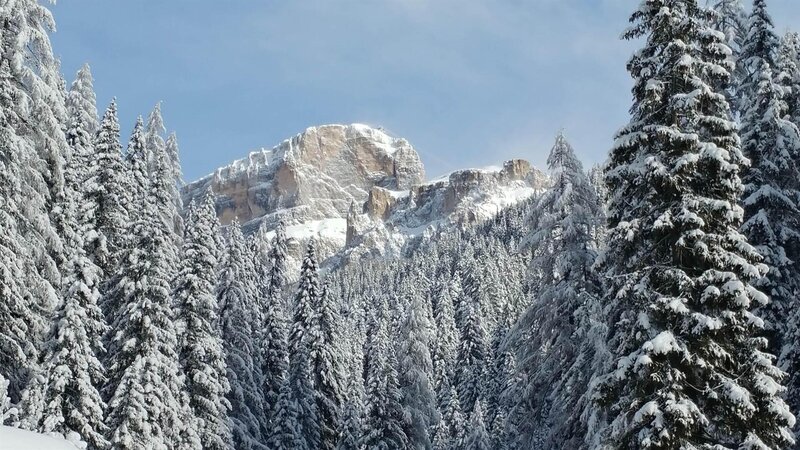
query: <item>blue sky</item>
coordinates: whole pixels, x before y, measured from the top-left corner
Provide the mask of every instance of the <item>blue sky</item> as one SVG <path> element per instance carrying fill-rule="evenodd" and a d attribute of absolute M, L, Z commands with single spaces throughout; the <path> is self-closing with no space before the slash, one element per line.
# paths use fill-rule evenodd
<path fill-rule="evenodd" d="M 51 39 L 68 81 L 85 61 L 91 64 L 101 112 L 113 96 L 117 96 L 125 141 L 137 114 L 146 114 L 161 99 L 167 128 L 178 132 L 186 180 L 194 179 L 259 147 L 270 147 L 314 124 L 358 122 L 381 126 L 409 140 L 419 152 L 431 177 L 454 169 L 489 165 L 518 156 L 542 167 L 556 132 L 563 127 L 586 164 L 603 161 L 615 131 L 627 122 L 631 83 L 624 66 L 635 45 L 618 39 L 637 0 L 169 0 L 163 1 L 65 0 L 52 7 L 58 29 Z M 779 32 L 800 28 L 799 0 L 769 0 Z"/>

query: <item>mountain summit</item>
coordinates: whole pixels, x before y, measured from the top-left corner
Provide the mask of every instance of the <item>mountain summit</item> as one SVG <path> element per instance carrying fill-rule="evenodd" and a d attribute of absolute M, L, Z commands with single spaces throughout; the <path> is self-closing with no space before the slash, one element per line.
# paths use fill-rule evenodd
<path fill-rule="evenodd" d="M 245 232 L 252 234 L 264 221 L 271 230 L 280 220 L 287 224 L 287 233 L 296 241 L 292 253 L 299 257 L 301 247 L 312 236 L 317 239 L 322 257 L 342 257 L 389 256 L 399 254 L 409 240 L 441 226 L 456 226 L 488 219 L 505 207 L 527 198 L 547 186 L 547 176 L 524 160 L 510 160 L 499 167 L 459 170 L 431 181 L 425 181 L 425 171 L 418 154 L 407 140 L 390 136 L 381 129 L 359 124 L 311 127 L 271 149 L 260 149 L 184 187 L 184 202 L 196 199 L 210 188 L 217 194 L 217 212 L 223 224 L 228 224 L 236 217 L 244 226 Z"/>

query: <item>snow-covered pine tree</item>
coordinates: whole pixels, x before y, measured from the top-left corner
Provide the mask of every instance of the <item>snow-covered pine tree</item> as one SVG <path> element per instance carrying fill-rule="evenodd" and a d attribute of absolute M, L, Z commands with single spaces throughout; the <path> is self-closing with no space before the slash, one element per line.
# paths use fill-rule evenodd
<path fill-rule="evenodd" d="M 313 237 L 308 243 L 302 264 L 298 286 L 295 296 L 293 310 L 292 322 L 289 339 L 290 361 L 304 347 L 309 345 L 309 335 L 315 324 L 315 307 L 317 303 L 320 289 L 318 274 L 318 266 L 316 258 L 315 241 Z"/>
<path fill-rule="evenodd" d="M 454 444 L 451 440 L 446 422 L 444 420 L 440 420 L 436 426 L 434 430 L 432 446 L 432 450 L 450 450 L 454 448 Z"/>
<path fill-rule="evenodd" d="M 797 169 L 800 147 L 796 126 L 800 123 L 800 62 L 798 58 L 800 39 L 796 33 L 787 33 L 781 43 L 778 58 L 778 72 L 775 78 L 775 86 L 763 85 L 772 97 L 772 104 L 762 119 L 765 123 L 759 125 L 767 135 L 767 143 L 753 142 L 756 147 L 781 156 L 780 162 L 785 162 L 796 171 L 790 177 L 782 179 L 780 185 L 789 188 L 781 193 L 796 195 L 786 200 L 794 207 L 776 216 L 778 209 L 770 203 L 768 211 L 773 213 L 769 218 L 777 218 L 777 225 L 798 226 L 798 196 Z M 798 289 L 798 267 L 800 256 L 797 229 L 790 228 L 785 235 L 776 235 L 770 240 L 778 244 L 778 249 L 784 249 L 783 267 L 779 267 L 776 276 L 771 268 L 767 277 L 782 295 L 782 304 L 772 304 L 777 300 L 773 294 L 772 303 L 764 308 L 768 321 L 772 321 L 773 329 L 779 332 L 782 343 L 780 348 L 779 365 L 789 374 L 786 398 L 792 412 L 800 412 L 800 349 L 797 344 L 800 334 L 800 313 L 795 300 Z M 773 168 L 787 174 L 786 166 Z M 782 95 L 776 100 L 778 86 Z"/>
<path fill-rule="evenodd" d="M 800 34 L 793 32 L 788 32 L 784 36 L 779 47 L 776 76 L 776 83 L 783 88 L 783 98 L 787 105 L 787 111 L 788 117 L 795 125 L 800 126 Z"/>
<path fill-rule="evenodd" d="M 120 128 L 117 116 L 116 100 L 112 100 L 104 113 L 93 143 L 93 161 L 90 165 L 85 193 L 87 202 L 91 205 L 93 225 L 98 235 L 94 240 L 86 243 L 87 251 L 102 271 L 101 277 L 103 281 L 109 280 L 117 266 L 124 247 L 125 233 L 129 220 L 128 208 L 131 201 L 131 193 L 126 190 L 126 179 L 128 172 L 122 157 L 120 139 Z"/>
<path fill-rule="evenodd" d="M 487 386 L 485 396 L 486 416 L 486 422 L 492 426 L 493 432 L 499 416 L 503 416 L 503 420 L 499 422 L 505 429 L 505 421 L 513 403 L 510 398 L 511 390 L 519 385 L 516 359 L 513 351 L 508 344 L 508 335 L 516 318 L 510 311 L 510 305 L 506 305 L 502 313 L 505 323 L 499 323 L 492 335 L 490 351 L 491 358 L 489 362 Z"/>
<path fill-rule="evenodd" d="M 299 405 L 293 401 L 293 388 L 287 379 L 281 386 L 270 425 L 271 430 L 271 434 L 267 443 L 267 447 L 271 450 L 288 450 L 307 449 L 306 441 L 302 433 L 301 422 L 299 416 Z M 284 363 L 288 367 L 289 362 L 287 357 Z"/>
<path fill-rule="evenodd" d="M 309 331 L 309 346 L 313 376 L 314 395 L 319 422 L 320 432 L 320 449 L 333 450 L 338 442 L 341 425 L 341 409 L 344 402 L 344 373 L 345 359 L 341 352 L 341 335 L 338 330 L 341 325 L 341 319 L 338 311 L 339 305 L 329 294 L 327 282 L 322 287 L 314 305 L 313 326 Z"/>
<path fill-rule="evenodd" d="M 298 441 L 300 444 L 296 448 L 300 450 L 311 450 L 322 448 L 322 423 L 316 400 L 316 392 L 314 384 L 314 373 L 308 344 L 304 343 L 291 357 L 288 376 L 286 382 L 291 386 L 290 401 L 296 409 L 297 424 L 299 435 Z"/>
<path fill-rule="evenodd" d="M 715 30 L 723 33 L 725 37 L 724 42 L 735 54 L 741 47 L 747 32 L 747 13 L 744 7 L 742 0 L 714 0 L 713 7 L 715 14 L 712 20 L 712 25 Z"/>
<path fill-rule="evenodd" d="M 244 264 L 247 253 L 246 245 L 238 221 L 234 220 L 228 227 L 228 241 L 221 264 L 216 292 L 218 305 L 221 309 L 221 319 L 227 366 L 227 377 L 231 387 L 227 397 L 232 407 L 229 414 L 232 424 L 233 442 L 236 449 L 248 450 L 261 449 L 265 440 L 262 435 L 262 425 L 265 421 L 261 387 L 255 377 L 255 363 L 254 356 L 256 352 L 255 330 L 251 328 L 251 315 L 248 282 L 247 277 L 251 275 L 246 272 Z"/>
<path fill-rule="evenodd" d="M 511 448 L 511 443 L 512 439 L 507 422 L 508 418 L 505 408 L 497 411 L 490 427 L 490 438 L 491 448 L 494 450 L 507 450 Z"/>
<path fill-rule="evenodd" d="M 129 201 L 126 207 L 127 212 L 121 215 L 109 214 L 108 233 L 117 233 L 111 228 L 121 224 L 125 228 L 119 231 L 120 244 L 116 251 L 122 251 L 121 255 L 109 252 L 108 248 L 95 249 L 95 256 L 100 267 L 109 270 L 106 275 L 113 275 L 107 281 L 100 304 L 109 325 L 113 326 L 118 317 L 127 306 L 130 299 L 124 278 L 131 275 L 126 274 L 139 260 L 127 258 L 129 253 L 134 253 L 132 248 L 147 232 L 149 225 L 141 223 L 145 220 L 145 214 L 155 207 L 148 198 L 150 183 L 147 171 L 146 154 L 143 137 L 143 123 L 141 117 L 138 117 L 130 138 L 126 155 L 125 176 L 119 179 L 123 182 L 122 192 L 127 192 Z M 104 397 L 107 401 L 116 389 L 116 380 L 114 376 L 110 376 L 109 381 L 104 388 Z M 114 358 L 113 344 L 108 341 L 114 338 L 114 333 L 109 333 L 106 340 L 107 357 Z M 98 222 L 98 229 L 103 233 L 103 224 Z M 96 187 L 96 192 L 102 191 L 103 187 Z M 116 221 L 124 218 L 130 223 Z M 107 360 L 105 365 L 108 369 L 111 363 Z M 101 126 L 102 134 L 105 121 Z M 96 219 L 101 216 L 96 214 Z"/>
<path fill-rule="evenodd" d="M 18 411 L 14 407 L 8 394 L 9 380 L 5 379 L 1 373 L 0 376 L 0 425 L 5 424 L 11 417 L 16 415 Z"/>
<path fill-rule="evenodd" d="M 442 399 L 449 393 L 450 383 L 455 374 L 454 368 L 459 341 L 459 336 L 455 325 L 453 300 L 450 296 L 450 291 L 447 284 L 442 284 L 434 311 L 434 319 L 436 327 L 436 337 L 433 341 L 432 360 L 434 372 L 434 384 L 440 405 L 442 405 Z"/>
<path fill-rule="evenodd" d="M 177 140 L 172 143 L 174 155 L 170 153 L 162 137 L 164 128 L 159 102 L 149 116 L 144 136 L 149 162 L 149 172 L 152 183 L 157 187 L 153 191 L 156 195 L 155 201 L 161 218 L 170 228 L 172 232 L 172 237 L 176 244 L 180 242 L 180 234 L 183 230 L 182 221 L 180 214 L 182 203 L 176 177 L 176 170 L 172 158 L 177 156 Z"/>
<path fill-rule="evenodd" d="M 476 401 L 470 417 L 470 423 L 469 432 L 465 439 L 463 447 L 464 450 L 490 450 L 490 438 L 485 426 L 483 413 L 481 405 L 482 401 Z"/>
<path fill-rule="evenodd" d="M 302 265 L 296 293 L 291 330 L 289 340 L 289 372 L 287 381 L 292 387 L 292 400 L 298 409 L 301 437 L 306 448 L 316 448 L 321 445 L 323 429 L 317 403 L 316 369 L 315 362 L 317 347 L 321 334 L 316 308 L 319 304 L 320 291 L 314 239 L 312 238 L 308 243 Z"/>
<path fill-rule="evenodd" d="M 461 407 L 466 411 L 471 411 L 483 391 L 485 374 L 487 346 L 486 341 L 486 332 L 483 325 L 481 311 L 470 299 L 462 299 L 463 309 L 463 327 L 461 331 L 461 337 L 456 366 L 456 381 Z"/>
<path fill-rule="evenodd" d="M 800 289 L 800 226 L 800 187 L 797 162 L 800 157 L 800 132 L 792 122 L 785 119 L 788 109 L 783 97 L 783 90 L 774 82 L 773 61 L 777 38 L 771 29 L 761 30 L 757 27 L 771 27 L 771 19 L 765 10 L 763 1 L 758 1 L 751 17 L 751 30 L 745 42 L 748 53 L 748 66 L 752 73 L 751 80 L 759 82 L 749 94 L 750 101 L 742 113 L 742 152 L 750 161 L 750 166 L 741 177 L 744 187 L 742 201 L 744 209 L 744 223 L 741 229 L 750 244 L 754 245 L 769 269 L 768 273 L 752 284 L 770 297 L 770 303 L 758 310 L 759 316 L 765 320 L 770 339 L 770 349 L 779 353 L 783 340 L 787 319 L 796 306 L 795 298 Z M 767 40 L 764 42 L 754 42 L 750 39 Z"/>
<path fill-rule="evenodd" d="M 173 132 L 168 135 L 165 144 L 166 151 L 172 172 L 172 177 L 175 181 L 177 186 L 185 184 L 181 167 L 178 142 L 176 133 Z M 182 205 L 178 205 L 179 210 Z"/>
<path fill-rule="evenodd" d="M 363 379 L 359 376 L 352 376 L 350 380 L 347 392 L 347 399 L 343 407 L 342 418 L 342 429 L 336 446 L 336 450 L 361 450 L 358 442 L 363 432 L 363 415 L 364 411 L 363 398 Z"/>
<path fill-rule="evenodd" d="M 732 106 L 737 102 L 739 85 L 746 76 L 746 70 L 740 63 L 740 55 L 747 32 L 748 15 L 741 0 L 714 0 L 713 5 L 714 14 L 711 20 L 711 27 L 724 34 L 724 42 L 731 51 L 728 58 L 733 68 L 731 72 L 731 80 L 726 91 L 729 102 Z M 738 111 L 733 115 L 738 117 Z"/>
<path fill-rule="evenodd" d="M 199 206 L 191 204 L 187 216 L 187 223 L 178 273 L 174 283 L 173 294 L 177 308 L 177 323 L 181 333 L 179 341 L 179 357 L 183 371 L 186 375 L 186 389 L 189 399 L 189 404 L 197 420 L 197 432 L 205 450 L 226 450 L 231 448 L 232 437 L 228 415 L 231 406 L 226 396 L 230 390 L 223 344 L 219 326 L 219 312 L 214 290 L 216 279 L 218 249 L 217 238 L 219 225 L 214 206 L 214 195 L 209 191 Z"/>
<path fill-rule="evenodd" d="M 405 412 L 406 421 L 404 429 L 410 448 L 417 449 L 425 449 L 430 448 L 431 444 L 429 429 L 439 421 L 436 395 L 430 375 L 433 369 L 429 348 L 430 343 L 433 339 L 432 326 L 428 318 L 420 295 L 412 295 L 408 311 L 401 329 L 399 345 L 399 384 L 402 397 L 402 405 Z"/>
<path fill-rule="evenodd" d="M 264 322 L 261 332 L 262 371 L 264 379 L 264 384 L 262 388 L 264 395 L 264 405 L 267 419 L 271 419 L 277 403 L 281 387 L 284 383 L 288 369 L 288 326 L 286 316 L 286 307 L 283 296 L 283 291 L 286 280 L 287 237 L 283 223 L 279 223 L 275 232 L 268 258 L 269 270 L 267 276 L 267 288 L 264 315 Z"/>
<path fill-rule="evenodd" d="M 183 232 L 184 226 L 180 212 L 183 210 L 183 201 L 180 192 L 180 187 L 185 184 L 181 169 L 179 155 L 179 147 L 176 133 L 169 134 L 166 140 L 164 149 L 165 155 L 162 162 L 166 167 L 166 175 L 171 182 L 169 185 L 169 193 L 174 205 L 174 209 L 177 213 L 173 217 L 175 230 L 178 235 Z"/>
<path fill-rule="evenodd" d="M 777 67 L 777 58 L 780 41 L 774 30 L 773 21 L 767 9 L 767 0 L 754 0 L 752 10 L 746 21 L 746 32 L 742 44 L 737 66 L 742 73 L 742 77 L 739 81 L 737 109 L 743 113 L 754 103 L 758 103 L 757 98 L 761 82 L 761 71 L 764 64 L 773 70 Z M 736 80 L 728 84 L 735 85 Z"/>
<path fill-rule="evenodd" d="M 62 301 L 56 309 L 44 349 L 44 357 L 37 374 L 31 381 L 23 395 L 22 422 L 24 427 L 38 432 L 59 434 L 65 437 L 76 435 L 93 449 L 104 449 L 110 444 L 105 437 L 104 413 L 105 405 L 98 390 L 105 381 L 104 369 L 99 358 L 104 351 L 102 339 L 108 328 L 101 310 L 98 305 L 100 277 L 100 269 L 85 255 L 83 240 L 94 235 L 90 221 L 79 219 L 87 216 L 84 202 L 80 207 L 81 193 L 73 189 L 68 189 L 65 216 L 70 222 L 64 241 L 69 251 L 70 259 L 63 266 L 65 270 L 62 276 Z M 75 161 L 69 161 L 70 168 Z"/>
<path fill-rule="evenodd" d="M 708 31 L 705 11 L 696 0 L 647 0 L 639 5 L 631 17 L 632 26 L 623 34 L 626 39 L 645 38 L 644 48 L 636 52 L 627 66 L 635 81 L 631 122 L 618 133 L 606 174 L 611 193 L 608 246 L 601 260 L 609 282 L 606 320 L 610 328 L 610 349 L 617 361 L 601 381 L 597 399 L 609 415 L 605 448 L 784 448 L 793 442 L 790 430 L 795 421 L 781 397 L 783 373 L 773 365 L 772 357 L 764 352 L 763 321 L 750 311 L 755 305 L 767 303 L 767 297 L 750 284 L 764 272 L 758 253 L 738 231 L 743 212 L 737 202 L 742 190 L 738 172 L 746 162 L 738 147 L 739 141 L 724 95 L 710 87 L 725 85 L 730 68 L 721 35 Z"/>
<path fill-rule="evenodd" d="M 84 65 L 79 72 L 66 97 L 67 120 L 66 125 L 66 138 L 71 152 L 65 157 L 65 197 L 63 217 L 70 222 L 69 229 L 62 232 L 62 239 L 65 245 L 65 256 L 71 260 L 77 257 L 82 258 L 86 257 L 85 250 L 94 248 L 97 237 L 94 221 L 95 208 L 88 200 L 88 183 L 90 176 L 90 167 L 93 161 L 93 136 L 98 126 L 97 112 L 91 77 L 88 65 Z M 98 287 L 103 280 L 102 273 L 97 281 Z M 94 261 L 89 260 L 92 267 L 96 268 Z M 81 248 L 75 248 L 79 243 Z M 80 257 L 74 254 L 80 252 Z"/>
<path fill-rule="evenodd" d="M 96 103 L 96 97 L 93 85 L 93 79 L 89 64 L 84 64 L 78 71 L 75 79 L 71 85 L 66 98 L 66 108 L 68 116 L 68 123 L 72 124 L 78 122 L 79 117 L 84 124 L 86 131 L 93 136 L 99 129 L 98 115 Z"/>
<path fill-rule="evenodd" d="M 584 448 L 590 445 L 586 438 L 594 435 L 602 417 L 592 403 L 594 386 L 599 376 L 607 372 L 609 366 L 613 361 L 607 346 L 608 327 L 604 320 L 601 298 L 591 298 L 574 312 L 576 328 L 573 338 L 578 344 L 575 358 L 562 376 L 552 388 L 551 402 L 554 406 L 551 414 L 554 418 L 561 414 L 561 420 L 551 420 L 549 435 L 545 437 L 545 448 Z"/>
<path fill-rule="evenodd" d="M 481 303 L 481 298 L 480 294 L 481 286 L 481 278 L 473 247 L 468 247 L 457 264 L 456 270 L 460 276 L 462 291 L 462 295 L 456 296 L 457 286 L 453 286 L 456 290 L 452 293 L 455 310 L 455 318 L 456 324 L 459 330 L 463 331 L 465 324 L 467 312 L 467 308 L 473 308 L 480 312 L 482 322 L 484 327 L 486 326 L 486 312 L 484 307 Z"/>
<path fill-rule="evenodd" d="M 402 396 L 398 386 L 397 371 L 393 364 L 397 358 L 393 358 L 394 352 L 390 350 L 386 306 L 385 301 L 380 303 L 379 311 L 375 312 L 378 317 L 377 326 L 370 337 L 369 353 L 366 358 L 366 391 L 367 397 L 366 420 L 359 442 L 359 447 L 368 450 L 395 449 L 404 449 L 408 447 L 409 442 L 403 428 L 404 420 L 404 414 L 401 402 Z"/>
<path fill-rule="evenodd" d="M 530 443 L 533 435 L 561 424 L 583 393 L 574 386 L 562 386 L 563 390 L 553 390 L 579 357 L 593 358 L 593 355 L 580 355 L 581 343 L 576 340 L 577 326 L 574 316 L 577 310 L 589 303 L 597 303 L 601 294 L 600 279 L 592 267 L 596 259 L 598 244 L 595 240 L 603 219 L 602 207 L 595 191 L 573 149 L 562 132 L 558 136 L 547 160 L 552 182 L 551 189 L 537 200 L 529 227 L 530 233 L 524 241 L 534 249 L 530 267 L 538 273 L 538 290 L 535 294 L 536 300 L 522 316 L 516 326 L 517 341 L 521 343 L 517 357 L 525 382 L 522 391 L 526 397 L 521 403 L 529 416 L 541 416 L 544 422 L 537 425 L 530 421 L 532 426 L 521 438 Z M 591 374 L 586 374 L 583 385 L 587 382 Z M 562 448 L 557 442 L 553 448 Z"/>
<path fill-rule="evenodd" d="M 147 151 L 148 159 L 148 172 L 152 173 L 158 163 L 157 159 L 159 155 L 165 152 L 165 141 L 163 137 L 166 131 L 161 111 L 161 102 L 158 102 L 148 116 L 144 133 L 144 139 Z"/>
<path fill-rule="evenodd" d="M 501 249 L 499 242 L 484 240 L 485 244 L 481 245 L 483 250 L 480 256 L 483 268 L 481 275 L 480 273 L 481 280 L 479 296 L 479 303 L 484 312 L 485 324 L 487 330 L 492 330 L 496 328 L 498 321 L 503 320 L 499 316 L 504 307 L 508 304 L 510 300 L 504 284 L 502 278 L 499 260 L 504 256 Z"/>
<path fill-rule="evenodd" d="M 57 62 L 51 50 L 48 33 L 55 27 L 48 9 L 34 0 L 21 0 L 4 5 L 0 34 L 0 76 L 3 113 L 1 139 L 4 180 L 4 187 L 0 200 L 8 223 L 3 223 L 3 233 L 9 241 L 14 239 L 16 248 L 5 247 L 14 253 L 14 259 L 4 254 L 2 281 L 5 287 L 2 302 L 10 315 L 1 319 L 0 336 L 11 338 L 0 355 L 0 366 L 9 382 L 10 398 L 16 402 L 32 368 L 34 368 L 47 326 L 47 319 L 57 303 L 60 280 L 59 266 L 65 262 L 64 248 L 59 233 L 66 225 L 60 214 L 65 201 L 64 158 L 69 152 L 62 126 L 66 121 L 63 92 Z M 9 281 L 11 276 L 18 276 L 14 282 Z"/>
<path fill-rule="evenodd" d="M 137 119 L 131 134 L 125 156 L 128 176 L 125 177 L 126 189 L 129 193 L 130 199 L 128 206 L 128 218 L 130 222 L 135 222 L 140 216 L 148 197 L 150 181 L 149 161 L 151 159 L 146 145 L 143 119 L 140 115 Z"/>
<path fill-rule="evenodd" d="M 595 164 L 590 169 L 588 173 L 589 180 L 594 188 L 600 202 L 603 207 L 603 211 L 605 212 L 605 208 L 608 201 L 609 194 L 604 178 L 605 166 L 602 164 Z"/>
<path fill-rule="evenodd" d="M 48 34 L 55 29 L 55 23 L 49 10 L 34 0 L 24 0 L 8 5 L 4 14 L 5 26 L 11 35 L 4 36 L 2 53 L 12 62 L 12 70 L 18 68 L 17 78 L 20 88 L 29 98 L 29 103 L 20 97 L 18 107 L 27 108 L 23 129 L 30 138 L 41 160 L 41 164 L 33 165 L 32 169 L 39 171 L 44 184 L 45 214 L 49 216 L 49 223 L 40 216 L 41 211 L 36 212 L 29 227 L 32 233 L 31 240 L 40 242 L 36 247 L 43 251 L 37 254 L 35 264 L 29 272 L 34 278 L 31 283 L 40 282 L 39 277 L 45 280 L 38 288 L 40 306 L 48 315 L 57 302 L 57 292 L 60 288 L 60 276 L 59 271 L 70 257 L 61 237 L 69 232 L 70 218 L 66 216 L 67 188 L 65 181 L 66 162 L 71 153 L 64 132 L 67 116 L 65 105 L 65 91 L 58 61 L 52 51 Z"/>
<path fill-rule="evenodd" d="M 43 324 L 35 306 L 31 301 L 26 283 L 25 260 L 30 254 L 20 227 L 25 221 L 25 189 L 26 170 L 24 166 L 35 154 L 30 141 L 19 135 L 15 129 L 22 119 L 16 112 L 15 103 L 20 94 L 16 92 L 16 81 L 12 76 L 8 61 L 3 59 L 0 64 L 0 158 L 3 162 L 3 168 L 0 172 L 0 201 L 4 205 L 0 210 L 0 257 L 0 333 L 0 339 L 4 343 L 0 350 L 0 375 L 8 382 L 7 393 L 13 402 L 19 401 L 22 389 L 27 381 L 27 372 L 38 357 L 36 333 Z"/>
<path fill-rule="evenodd" d="M 114 449 L 136 449 L 145 448 L 176 449 L 199 448 L 199 443 L 194 432 L 194 421 L 184 401 L 184 387 L 178 359 L 178 347 L 169 275 L 174 268 L 175 256 L 171 254 L 173 244 L 170 231 L 161 220 L 157 207 L 150 199 L 157 196 L 149 191 L 142 199 L 143 212 L 131 230 L 132 245 L 127 249 L 119 272 L 112 282 L 110 293 L 114 300 L 108 371 L 109 379 L 106 389 L 110 396 L 106 425 L 111 429 L 109 437 Z M 144 162 L 136 155 L 133 165 L 141 166 Z"/>
<path fill-rule="evenodd" d="M 66 128 L 66 138 L 71 150 L 67 163 L 66 178 L 67 189 L 81 195 L 74 200 L 82 207 L 86 190 L 86 183 L 88 179 L 93 158 L 93 138 L 99 126 L 97 117 L 96 98 L 93 88 L 93 82 L 90 70 L 88 65 L 84 65 L 78 72 L 75 80 L 72 84 L 66 98 L 67 121 Z M 91 207 L 88 212 L 94 213 Z"/>

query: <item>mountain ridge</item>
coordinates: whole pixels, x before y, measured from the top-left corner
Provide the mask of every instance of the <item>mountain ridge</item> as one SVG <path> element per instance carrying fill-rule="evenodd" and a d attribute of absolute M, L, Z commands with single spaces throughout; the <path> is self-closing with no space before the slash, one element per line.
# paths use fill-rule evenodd
<path fill-rule="evenodd" d="M 223 225 L 228 225 L 237 217 L 246 233 L 252 233 L 265 222 L 270 231 L 282 220 L 294 242 L 290 251 L 294 265 L 298 265 L 303 246 L 312 237 L 316 238 L 321 259 L 340 263 L 365 258 L 399 256 L 409 241 L 432 233 L 443 226 L 464 226 L 491 218 L 501 210 L 546 189 L 549 180 L 545 174 L 523 159 L 510 160 L 497 167 L 457 170 L 432 180 L 425 180 L 425 169 L 418 154 L 406 139 L 391 136 L 382 129 L 361 124 L 312 126 L 270 149 L 261 148 L 183 187 L 183 198 L 187 204 L 211 189 L 217 194 L 217 212 Z"/>

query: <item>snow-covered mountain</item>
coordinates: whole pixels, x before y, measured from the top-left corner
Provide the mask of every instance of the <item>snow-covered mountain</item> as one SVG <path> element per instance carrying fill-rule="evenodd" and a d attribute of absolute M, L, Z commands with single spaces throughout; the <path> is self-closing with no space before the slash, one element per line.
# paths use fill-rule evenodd
<path fill-rule="evenodd" d="M 440 226 L 459 226 L 488 219 L 502 209 L 529 197 L 547 186 L 547 176 L 524 160 L 510 160 L 498 167 L 459 170 L 426 182 L 424 167 L 416 151 L 405 139 L 392 137 L 383 130 L 359 124 L 311 127 L 271 149 L 262 149 L 217 170 L 213 173 L 187 185 L 184 190 L 184 202 L 201 197 L 209 187 L 217 194 L 217 211 L 224 226 L 238 218 L 247 233 L 253 233 L 264 221 L 270 229 L 282 220 L 294 242 L 291 254 L 298 259 L 304 245 L 313 236 L 318 240 L 318 253 L 329 262 L 346 261 L 367 257 L 398 255 L 411 239 L 429 233 Z"/>

